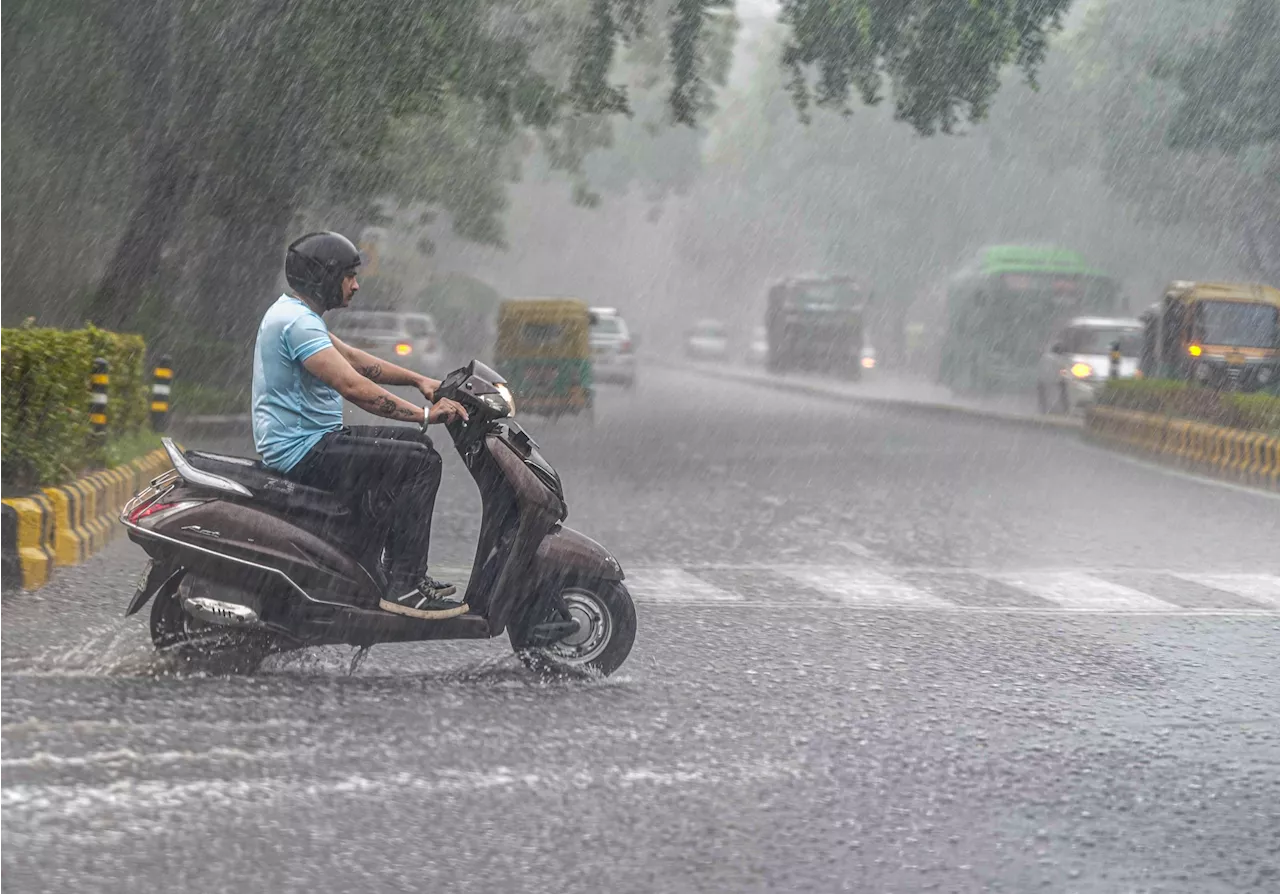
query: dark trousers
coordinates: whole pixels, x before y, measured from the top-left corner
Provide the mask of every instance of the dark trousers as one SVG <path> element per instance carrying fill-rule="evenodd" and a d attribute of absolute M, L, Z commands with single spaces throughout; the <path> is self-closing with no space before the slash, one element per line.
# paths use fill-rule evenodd
<path fill-rule="evenodd" d="M 417 428 L 408 426 L 357 426 L 344 428 L 327 434 L 286 476 L 302 484 L 329 490 L 352 505 L 374 548 L 385 544 L 386 570 L 393 580 L 416 580 L 426 572 L 432 514 L 441 478 L 442 460 L 429 438 Z"/>

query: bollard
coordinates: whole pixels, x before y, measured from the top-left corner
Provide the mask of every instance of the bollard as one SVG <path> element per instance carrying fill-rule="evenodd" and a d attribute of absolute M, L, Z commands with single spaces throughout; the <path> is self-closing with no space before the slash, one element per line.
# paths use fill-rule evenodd
<path fill-rule="evenodd" d="M 108 361 L 100 357 L 93 360 L 93 370 L 91 378 L 90 419 L 93 434 L 99 436 L 105 435 L 108 421 L 108 407 L 109 367 Z"/>
<path fill-rule="evenodd" d="M 1120 377 L 1121 356 L 1120 341 L 1115 341 L 1112 346 L 1110 353 L 1110 364 L 1109 377 L 1114 380 Z"/>
<path fill-rule="evenodd" d="M 173 374 L 170 355 L 161 355 L 158 365 L 154 368 L 150 418 L 152 430 L 158 433 L 163 433 L 166 428 L 169 411 L 170 392 Z"/>

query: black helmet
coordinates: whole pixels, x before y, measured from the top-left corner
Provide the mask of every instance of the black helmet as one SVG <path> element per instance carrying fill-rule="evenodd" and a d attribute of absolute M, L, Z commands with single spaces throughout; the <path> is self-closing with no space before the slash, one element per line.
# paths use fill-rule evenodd
<path fill-rule="evenodd" d="M 336 308 L 342 304 L 342 280 L 349 273 L 354 271 L 361 263 L 360 251 L 349 239 L 335 232 L 318 232 L 305 235 L 288 246 L 285 264 L 286 276 L 289 286 L 297 292 L 319 303 L 325 311 Z"/>

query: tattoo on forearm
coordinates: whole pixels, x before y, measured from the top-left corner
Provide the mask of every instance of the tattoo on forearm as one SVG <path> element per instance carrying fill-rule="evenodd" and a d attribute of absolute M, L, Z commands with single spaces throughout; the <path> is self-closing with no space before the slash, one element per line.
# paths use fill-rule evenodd
<path fill-rule="evenodd" d="M 375 380 L 382 375 L 382 368 L 380 364 L 372 364 L 372 365 L 357 367 L 357 372 L 367 378 Z"/>
<path fill-rule="evenodd" d="M 417 414 L 414 407 L 401 404 L 392 397 L 383 395 L 376 395 L 367 399 L 360 399 L 355 402 L 368 411 L 384 417 L 393 419 L 414 420 Z"/>

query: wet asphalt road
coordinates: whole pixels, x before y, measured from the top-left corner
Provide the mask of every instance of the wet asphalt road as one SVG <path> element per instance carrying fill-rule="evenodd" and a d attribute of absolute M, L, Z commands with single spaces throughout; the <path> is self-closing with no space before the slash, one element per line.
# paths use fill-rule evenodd
<path fill-rule="evenodd" d="M 349 650 L 329 649 L 274 660 L 254 676 L 174 675 L 150 656 L 142 621 L 119 619 L 142 554 L 123 540 L 37 594 L 6 594 L 3 605 L 3 883 L 8 891 L 524 891 L 1211 892 L 1280 890 L 1280 593 L 1280 501 L 1163 473 L 1080 443 L 1076 436 L 787 396 L 648 369 L 638 393 L 604 392 L 599 423 L 526 421 L 566 480 L 571 523 L 616 550 L 640 599 L 638 641 L 627 665 L 607 682 L 544 682 L 529 676 L 510 654 L 505 641 L 377 648 L 352 674 Z M 451 454 L 437 514 L 433 568 L 466 566 L 479 500 Z"/>

